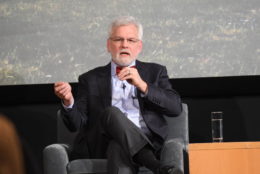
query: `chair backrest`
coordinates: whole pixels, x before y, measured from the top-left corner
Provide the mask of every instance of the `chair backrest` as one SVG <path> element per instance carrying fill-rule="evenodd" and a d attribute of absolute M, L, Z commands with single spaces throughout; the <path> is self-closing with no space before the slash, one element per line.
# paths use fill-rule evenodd
<path fill-rule="evenodd" d="M 166 119 L 169 125 L 168 127 L 169 129 L 168 135 L 168 139 L 177 139 L 177 141 L 182 143 L 183 147 L 183 160 L 182 164 L 184 168 L 184 173 L 187 174 L 189 173 L 189 162 L 188 151 L 189 137 L 189 133 L 188 114 L 188 105 L 184 103 L 182 103 L 183 110 L 181 114 L 177 117 L 166 117 Z"/>
<path fill-rule="evenodd" d="M 182 102 L 182 106 L 183 110 L 181 114 L 177 117 L 165 117 L 168 123 L 168 138 L 173 139 L 179 139 L 184 142 L 183 143 L 184 147 L 183 147 L 185 151 L 188 151 L 189 138 L 189 134 L 188 117 L 188 108 L 187 104 L 183 103 Z"/>
<path fill-rule="evenodd" d="M 64 123 L 63 118 L 61 114 L 61 110 L 58 110 L 57 115 L 57 143 L 66 144 L 72 145 L 75 138 L 78 132 L 70 132 L 69 130 Z"/>

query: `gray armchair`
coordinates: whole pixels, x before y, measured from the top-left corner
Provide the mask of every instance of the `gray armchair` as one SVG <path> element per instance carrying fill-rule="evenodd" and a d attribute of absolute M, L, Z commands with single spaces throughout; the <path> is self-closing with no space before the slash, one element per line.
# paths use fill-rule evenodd
<path fill-rule="evenodd" d="M 58 110 L 57 119 L 57 144 L 52 144 L 44 148 L 43 153 L 43 164 L 44 174 L 95 174 L 106 174 L 106 166 L 107 162 L 106 159 L 79 159 L 71 161 L 69 160 L 70 148 L 76 133 L 70 133 L 63 123 L 61 114 Z M 169 163 L 173 164 L 177 167 L 183 171 L 183 173 L 188 173 L 188 145 L 189 141 L 188 128 L 188 108 L 187 104 L 182 103 L 183 111 L 178 117 L 165 117 L 169 125 L 169 135 L 164 145 L 165 147 L 163 151 L 161 156 L 161 160 L 164 161 L 164 164 Z M 144 167 L 139 168 L 139 173 L 146 174 L 150 174 L 153 173 Z M 167 156 L 167 158 L 164 157 Z"/>

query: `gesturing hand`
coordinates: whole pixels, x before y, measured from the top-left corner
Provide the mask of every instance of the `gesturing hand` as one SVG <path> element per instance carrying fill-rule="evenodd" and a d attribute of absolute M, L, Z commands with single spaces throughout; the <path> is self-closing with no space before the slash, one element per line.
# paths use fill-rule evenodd
<path fill-rule="evenodd" d="M 127 80 L 127 82 L 137 87 L 141 92 L 145 93 L 147 90 L 147 83 L 144 81 L 142 79 L 139 74 L 137 69 L 135 68 L 128 67 L 124 67 L 118 74 L 119 75 L 117 75 L 120 80 Z"/>
<path fill-rule="evenodd" d="M 72 93 L 70 84 L 66 82 L 56 82 L 54 85 L 54 91 L 55 95 L 59 97 L 59 98 L 64 101 L 63 102 L 65 106 L 68 106 L 72 104 L 74 100 Z"/>

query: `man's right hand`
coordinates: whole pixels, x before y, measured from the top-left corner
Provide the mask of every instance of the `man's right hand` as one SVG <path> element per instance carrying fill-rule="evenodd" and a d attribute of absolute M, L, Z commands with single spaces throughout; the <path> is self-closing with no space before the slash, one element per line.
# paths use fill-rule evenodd
<path fill-rule="evenodd" d="M 55 95 L 56 95 L 62 100 L 64 105 L 67 106 L 71 106 L 69 105 L 73 104 L 74 100 L 71 89 L 72 89 L 69 83 L 65 82 L 58 82 L 54 83 L 54 89 Z"/>

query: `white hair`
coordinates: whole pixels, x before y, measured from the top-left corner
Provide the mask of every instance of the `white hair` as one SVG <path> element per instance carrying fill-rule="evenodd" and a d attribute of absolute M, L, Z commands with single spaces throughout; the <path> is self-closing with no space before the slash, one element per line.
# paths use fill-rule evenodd
<path fill-rule="evenodd" d="M 124 16 L 117 18 L 113 21 L 111 23 L 109 27 L 108 34 L 109 38 L 112 35 L 113 29 L 120 26 L 131 25 L 131 24 L 135 25 L 138 31 L 138 39 L 142 40 L 143 34 L 143 28 L 140 22 L 135 19 L 134 17 L 130 16 Z"/>

